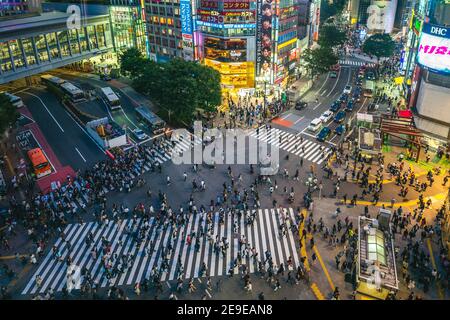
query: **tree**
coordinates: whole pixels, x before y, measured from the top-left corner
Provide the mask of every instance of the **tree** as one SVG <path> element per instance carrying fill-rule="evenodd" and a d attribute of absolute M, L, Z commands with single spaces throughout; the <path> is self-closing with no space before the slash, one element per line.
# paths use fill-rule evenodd
<path fill-rule="evenodd" d="M 362 48 L 363 52 L 369 55 L 377 56 L 377 61 L 381 57 L 389 57 L 393 55 L 396 45 L 394 41 L 389 34 L 374 34 L 365 40 Z"/>
<path fill-rule="evenodd" d="M 120 62 L 120 69 L 122 74 L 129 76 L 133 79 L 137 77 L 142 74 L 142 67 L 146 62 L 147 59 L 144 58 L 139 50 L 135 48 L 130 48 L 120 54 L 119 58 Z"/>
<path fill-rule="evenodd" d="M 323 22 L 327 21 L 329 18 L 337 15 L 341 14 L 347 3 L 347 0 L 335 0 L 331 1 L 329 0 L 323 0 L 321 1 L 320 14 L 320 20 Z"/>
<path fill-rule="evenodd" d="M 306 64 L 306 68 L 310 73 L 312 77 L 316 75 L 324 73 L 329 71 L 330 67 L 338 63 L 338 58 L 329 48 L 325 47 L 320 47 L 313 49 L 306 49 L 303 54 L 304 60 Z"/>
<path fill-rule="evenodd" d="M 213 69 L 202 65 L 195 62 L 185 61 L 181 59 L 173 59 L 166 63 L 157 63 L 142 57 L 139 52 L 129 50 L 122 55 L 121 62 L 121 68 L 129 75 L 133 82 L 133 86 L 137 91 L 149 96 L 153 101 L 159 105 L 161 116 L 174 124 L 189 125 L 195 117 L 196 112 L 199 107 L 206 112 L 214 112 L 221 103 L 220 73 Z M 137 66 L 134 63 L 140 62 Z"/>
<path fill-rule="evenodd" d="M 19 112 L 18 112 L 16 107 L 10 102 L 10 100 L 5 94 L 1 93 L 0 96 L 0 136 L 2 136 L 7 129 L 16 122 L 19 116 Z"/>
<path fill-rule="evenodd" d="M 321 46 L 331 48 L 339 46 L 343 44 L 344 44 L 347 39 L 347 35 L 345 31 L 342 31 L 335 26 L 333 25 L 323 25 L 320 29 L 319 33 L 319 37 L 318 44 Z"/>

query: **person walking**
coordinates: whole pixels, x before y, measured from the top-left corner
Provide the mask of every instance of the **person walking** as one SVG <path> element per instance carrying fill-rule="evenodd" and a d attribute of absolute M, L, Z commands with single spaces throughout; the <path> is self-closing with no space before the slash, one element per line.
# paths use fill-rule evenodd
<path fill-rule="evenodd" d="M 277 277 L 275 284 L 274 292 L 275 290 L 275 292 L 281 288 L 281 285 L 278 278 Z"/>

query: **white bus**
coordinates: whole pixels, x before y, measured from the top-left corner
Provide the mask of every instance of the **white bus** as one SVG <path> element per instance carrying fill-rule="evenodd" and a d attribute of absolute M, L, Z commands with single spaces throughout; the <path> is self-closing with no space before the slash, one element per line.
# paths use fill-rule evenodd
<path fill-rule="evenodd" d="M 104 87 L 100 89 L 104 100 L 110 109 L 113 110 L 120 109 L 121 107 L 121 103 L 119 98 L 113 90 L 109 87 Z"/>
<path fill-rule="evenodd" d="M 17 108 L 23 107 L 24 105 L 24 104 L 21 98 L 10 93 L 6 92 L 1 92 L 4 94 L 9 98 L 11 103 Z"/>
<path fill-rule="evenodd" d="M 63 90 L 64 94 L 68 95 L 71 101 L 74 102 L 80 102 L 86 100 L 85 96 L 83 91 L 71 83 L 66 81 L 60 85 L 61 89 Z"/>

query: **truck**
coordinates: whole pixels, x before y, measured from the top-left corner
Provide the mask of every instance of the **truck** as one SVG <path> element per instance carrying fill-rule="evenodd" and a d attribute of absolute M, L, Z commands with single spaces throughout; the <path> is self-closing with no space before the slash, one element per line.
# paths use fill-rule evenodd
<path fill-rule="evenodd" d="M 103 118 L 97 119 L 86 123 L 86 129 L 89 134 L 102 148 L 106 150 L 111 148 L 123 146 L 128 144 L 127 139 L 126 131 L 115 123 L 113 122 L 109 122 L 109 118 L 105 117 Z"/>

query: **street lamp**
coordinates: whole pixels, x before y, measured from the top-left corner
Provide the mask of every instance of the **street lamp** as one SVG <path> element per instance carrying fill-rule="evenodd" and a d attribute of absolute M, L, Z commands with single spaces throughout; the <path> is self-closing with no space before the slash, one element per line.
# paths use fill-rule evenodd
<path fill-rule="evenodd" d="M 257 77 L 257 81 L 259 82 L 263 82 L 264 84 L 264 92 L 263 97 L 264 101 L 263 108 L 263 115 L 265 120 L 266 114 L 266 94 L 267 84 L 270 80 L 270 78 L 268 75 L 265 75 Z"/>

